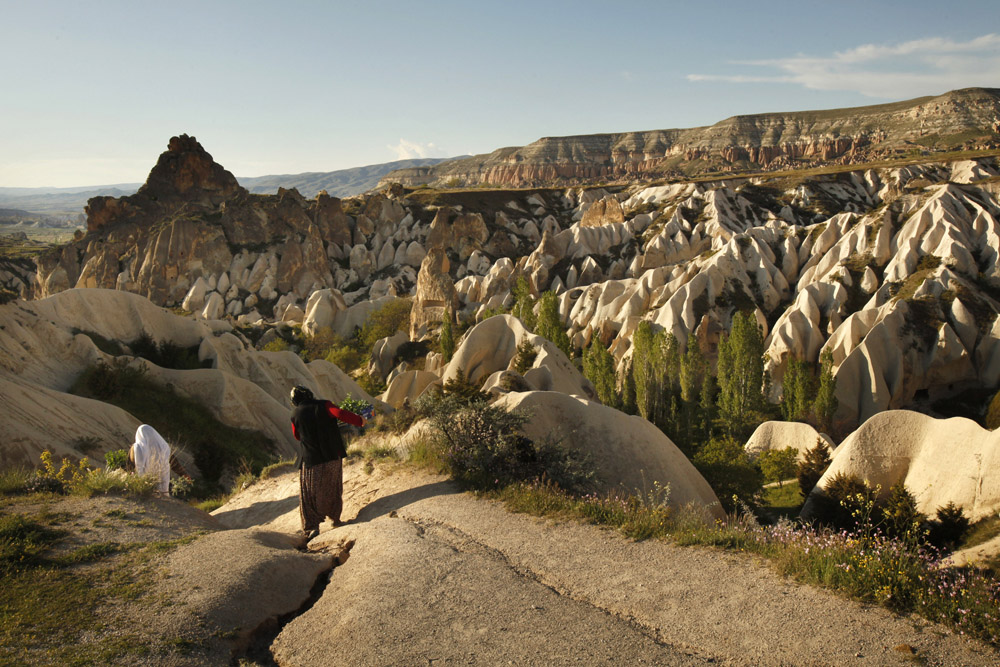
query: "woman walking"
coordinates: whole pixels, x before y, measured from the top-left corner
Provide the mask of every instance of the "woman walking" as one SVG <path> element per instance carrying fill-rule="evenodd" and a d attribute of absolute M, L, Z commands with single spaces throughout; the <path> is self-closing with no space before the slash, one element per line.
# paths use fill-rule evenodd
<path fill-rule="evenodd" d="M 347 455 L 338 425 L 340 421 L 360 427 L 364 426 L 365 420 L 356 414 L 339 408 L 330 401 L 315 398 L 309 388 L 299 385 L 291 389 L 291 401 L 294 407 L 291 416 L 293 435 L 301 443 L 300 468 L 300 513 L 303 531 L 309 540 L 319 534 L 319 524 L 328 516 L 336 526 L 341 525 L 343 478 L 342 459 Z"/>

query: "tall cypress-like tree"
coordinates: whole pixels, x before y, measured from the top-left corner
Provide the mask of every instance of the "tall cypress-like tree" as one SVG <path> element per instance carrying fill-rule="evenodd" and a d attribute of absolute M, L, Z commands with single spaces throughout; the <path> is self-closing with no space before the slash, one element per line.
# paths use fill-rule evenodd
<path fill-rule="evenodd" d="M 820 429 L 825 432 L 830 432 L 833 426 L 833 418 L 838 406 L 838 401 L 835 395 L 836 389 L 836 380 L 832 370 L 833 364 L 833 356 L 831 350 L 826 350 L 821 356 L 820 360 L 821 364 L 819 382 L 816 399 L 813 405 L 813 409 Z"/>
<path fill-rule="evenodd" d="M 529 331 L 534 332 L 536 327 L 537 319 L 534 311 L 535 301 L 531 294 L 531 288 L 526 278 L 522 275 L 518 277 L 512 290 L 514 301 L 513 309 L 511 314 L 519 318 Z"/>
<path fill-rule="evenodd" d="M 446 310 L 442 318 L 439 343 L 442 355 L 445 362 L 450 361 L 455 351 L 455 342 L 452 324 L 452 319 L 450 311 Z"/>
<path fill-rule="evenodd" d="M 719 347 L 718 373 L 720 414 L 730 433 L 742 435 L 758 412 L 763 408 L 764 368 L 764 347 L 763 334 L 752 312 L 734 314 L 730 332 L 721 339 Z"/>
<path fill-rule="evenodd" d="M 539 301 L 539 309 L 535 333 L 551 341 L 572 360 L 573 354 L 573 349 L 560 316 L 558 299 L 552 291 L 545 291 Z"/>
<path fill-rule="evenodd" d="M 614 358 L 595 335 L 583 356 L 583 363 L 584 375 L 594 384 L 598 397 L 603 404 L 617 409 L 621 408 L 621 397 L 618 392 Z"/>

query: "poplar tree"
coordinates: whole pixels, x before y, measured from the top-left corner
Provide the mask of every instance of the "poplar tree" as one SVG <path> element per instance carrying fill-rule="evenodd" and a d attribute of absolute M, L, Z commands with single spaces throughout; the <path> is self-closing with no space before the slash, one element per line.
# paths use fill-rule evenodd
<path fill-rule="evenodd" d="M 535 301 L 532 296 L 530 286 L 526 278 L 523 275 L 518 277 L 512 291 L 514 299 L 514 303 L 512 311 L 512 315 L 520 319 L 527 329 L 532 332 L 535 332 L 536 323 L 536 316 L 534 312 Z"/>
<path fill-rule="evenodd" d="M 442 355 L 445 362 L 450 361 L 455 351 L 455 342 L 452 324 L 451 311 L 445 310 L 442 320 L 439 343 Z"/>
<path fill-rule="evenodd" d="M 562 322 L 559 312 L 559 306 L 557 297 L 552 291 L 545 291 L 539 301 L 539 309 L 535 333 L 553 342 L 571 360 L 573 356 L 573 351 L 571 343 Z"/>
<path fill-rule="evenodd" d="M 584 375 L 593 383 L 599 399 L 603 404 L 617 409 L 621 409 L 621 398 L 617 390 L 617 384 L 614 358 L 595 335 L 583 356 L 583 363 Z"/>
<path fill-rule="evenodd" d="M 833 418 L 838 406 L 838 401 L 835 395 L 836 389 L 836 380 L 833 374 L 833 356 L 831 351 L 827 350 L 820 356 L 821 365 L 818 391 L 813 408 L 820 430 L 829 433 L 833 425 Z"/>
<path fill-rule="evenodd" d="M 762 409 L 764 402 L 763 390 L 764 384 L 764 344 L 762 332 L 751 312 L 734 314 L 730 332 L 722 337 L 719 348 L 718 374 L 720 415 L 731 433 L 742 435 L 756 414 Z"/>

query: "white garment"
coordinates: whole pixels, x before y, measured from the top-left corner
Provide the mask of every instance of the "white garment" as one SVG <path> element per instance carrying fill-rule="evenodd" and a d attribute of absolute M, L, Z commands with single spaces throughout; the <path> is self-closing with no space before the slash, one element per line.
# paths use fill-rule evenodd
<path fill-rule="evenodd" d="M 168 444 L 153 427 L 143 424 L 137 430 L 133 447 L 136 471 L 138 475 L 151 474 L 158 478 L 159 482 L 158 486 L 160 493 L 169 494 L 170 470 L 170 448 Z"/>

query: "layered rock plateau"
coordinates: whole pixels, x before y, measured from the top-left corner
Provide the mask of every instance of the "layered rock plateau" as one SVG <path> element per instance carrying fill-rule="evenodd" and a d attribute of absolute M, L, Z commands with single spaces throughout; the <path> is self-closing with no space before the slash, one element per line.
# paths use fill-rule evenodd
<path fill-rule="evenodd" d="M 397 182 L 412 186 L 426 184 L 440 186 L 489 184 L 504 187 L 536 187 L 606 181 L 626 181 L 666 175 L 682 176 L 715 171 L 784 169 L 793 166 L 828 164 L 854 164 L 901 153 L 976 147 L 997 147 L 1000 124 L 1000 92 L 996 89 L 966 89 L 892 104 L 833 110 L 736 116 L 707 127 L 544 138 L 523 147 L 502 148 L 489 154 L 447 161 L 434 166 L 403 169 L 389 173 L 381 182 Z"/>

